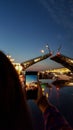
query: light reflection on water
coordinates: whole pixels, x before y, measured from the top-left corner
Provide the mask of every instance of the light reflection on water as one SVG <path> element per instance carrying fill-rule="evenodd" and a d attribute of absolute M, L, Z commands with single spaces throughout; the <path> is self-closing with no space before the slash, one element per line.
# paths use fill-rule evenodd
<path fill-rule="evenodd" d="M 67 84 L 60 84 L 62 83 L 58 84 L 54 84 L 56 85 L 52 84 L 52 80 L 42 80 L 43 83 L 47 83 L 48 81 L 49 85 L 49 86 L 44 89 L 44 94 L 47 95 L 48 100 L 53 104 L 56 106 L 57 106 L 57 107 L 64 116 L 68 122 L 69 122 L 72 127 L 73 127 L 73 86 L 71 83 L 70 86 L 67 82 Z M 40 119 L 38 115 L 38 113 L 40 113 L 39 115 L 41 114 L 40 111 L 37 111 L 39 109 L 33 105 L 33 101 L 29 101 L 32 108 L 32 114 L 34 111 L 33 119 L 34 117 L 34 121 L 36 122 L 35 119 L 36 120 L 39 122 L 35 123 L 35 125 L 35 127 L 36 125 L 38 130 L 40 125 L 42 127 L 39 129 L 43 130 L 43 126 L 39 124 L 39 123 L 43 122 L 41 121 L 42 120 L 38 121 Z M 35 112 L 36 111 L 36 114 Z"/>
<path fill-rule="evenodd" d="M 48 97 L 48 99 L 49 101 L 56 106 L 57 106 L 57 107 L 60 111 L 65 117 L 71 125 L 73 128 L 73 83 L 70 82 L 70 85 L 67 81 L 66 83 L 61 83 L 63 84 L 59 83 L 61 84 L 57 83 L 54 85 L 55 84 L 50 85 L 53 87 L 45 88 L 44 93 L 45 91 L 45 96 L 48 91 L 49 96 Z M 49 81 L 48 79 L 48 83 L 53 83 L 51 81 L 50 79 L 50 82 Z M 45 81 L 46 83 L 46 80 Z"/>

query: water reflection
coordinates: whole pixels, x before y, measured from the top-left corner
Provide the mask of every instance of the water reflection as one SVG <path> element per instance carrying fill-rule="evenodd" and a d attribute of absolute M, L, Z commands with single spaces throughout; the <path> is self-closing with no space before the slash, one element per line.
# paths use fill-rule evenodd
<path fill-rule="evenodd" d="M 71 125 L 73 128 L 73 81 L 54 81 L 56 82 L 52 82 L 51 87 L 48 86 L 46 90 L 46 87 L 44 91 L 45 95 L 46 95 L 47 92 L 49 96 L 47 97 L 49 101 L 55 105 L 56 106 L 57 106 L 60 111 L 65 117 Z"/>
<path fill-rule="evenodd" d="M 49 101 L 56 106 L 57 106 L 57 107 L 64 116 L 68 122 L 69 122 L 72 127 L 73 127 L 73 81 L 60 81 L 56 82 L 58 81 L 55 82 L 50 80 L 45 80 L 45 79 L 41 81 L 42 83 L 42 87 L 41 85 L 43 93 L 43 94 L 46 95 L 47 99 L 48 97 L 48 101 Z M 35 125 L 34 127 L 37 129 L 35 130 L 39 129 L 44 130 L 43 124 L 44 124 L 43 120 L 42 119 L 42 115 L 38 108 L 36 108 L 38 107 L 34 105 L 33 101 L 29 101 L 29 105 L 30 105 L 32 109 L 31 108 L 33 119 L 33 121 Z"/>

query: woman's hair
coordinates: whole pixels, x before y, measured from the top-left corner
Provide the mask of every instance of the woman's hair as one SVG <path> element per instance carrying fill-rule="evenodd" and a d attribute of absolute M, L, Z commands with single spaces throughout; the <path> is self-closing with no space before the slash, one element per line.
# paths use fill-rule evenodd
<path fill-rule="evenodd" d="M 0 129 L 3 130 L 30 130 L 28 129 L 32 130 L 32 123 L 30 117 L 29 108 L 27 107 L 26 96 L 25 98 L 22 91 L 22 87 L 19 79 L 19 76 L 13 65 L 9 59 L 7 57 L 1 50 L 0 52 Z"/>

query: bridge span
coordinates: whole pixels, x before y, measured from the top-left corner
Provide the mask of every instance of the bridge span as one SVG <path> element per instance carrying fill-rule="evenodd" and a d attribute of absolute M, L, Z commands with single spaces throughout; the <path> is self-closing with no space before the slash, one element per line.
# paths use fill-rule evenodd
<path fill-rule="evenodd" d="M 73 72 L 73 59 L 66 56 L 60 53 L 57 53 L 56 55 L 50 58 L 52 60 L 57 62 L 58 63 L 59 63 Z"/>
<path fill-rule="evenodd" d="M 43 60 L 46 59 L 52 55 L 51 51 L 50 53 L 45 54 L 35 58 L 22 62 L 21 65 L 23 68 L 23 70 L 27 69 L 29 67 L 34 64 Z"/>

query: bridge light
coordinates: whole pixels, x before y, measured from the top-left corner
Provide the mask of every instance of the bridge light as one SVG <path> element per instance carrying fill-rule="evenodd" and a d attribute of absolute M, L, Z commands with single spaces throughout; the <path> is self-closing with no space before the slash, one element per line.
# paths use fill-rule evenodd
<path fill-rule="evenodd" d="M 57 51 L 57 55 L 60 55 L 62 53 L 58 52 Z"/>
<path fill-rule="evenodd" d="M 44 53 L 44 50 L 41 50 L 41 53 Z"/>
<path fill-rule="evenodd" d="M 39 59 L 41 58 L 36 58 L 38 59 L 34 59 L 34 61 L 35 63 L 41 60 Z"/>
<path fill-rule="evenodd" d="M 22 72 L 22 66 L 19 64 L 15 66 L 15 68 L 20 75 L 20 72 Z"/>
<path fill-rule="evenodd" d="M 48 48 L 48 44 L 47 43 L 46 48 Z"/>

